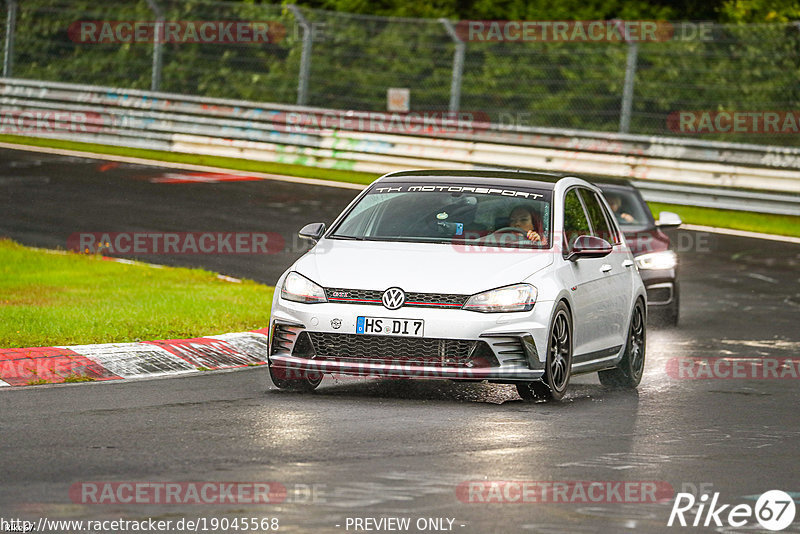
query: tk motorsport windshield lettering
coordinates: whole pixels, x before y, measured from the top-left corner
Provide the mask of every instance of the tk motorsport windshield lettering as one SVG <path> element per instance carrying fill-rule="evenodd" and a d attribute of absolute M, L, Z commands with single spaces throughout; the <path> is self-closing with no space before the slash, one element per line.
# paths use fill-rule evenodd
<path fill-rule="evenodd" d="M 460 193 L 467 193 L 484 194 L 526 198 L 537 199 L 542 197 L 542 194 L 513 190 L 480 187 L 464 186 L 432 185 L 414 185 L 412 186 L 378 187 L 373 190 L 379 193 L 404 192 L 437 192 Z"/>

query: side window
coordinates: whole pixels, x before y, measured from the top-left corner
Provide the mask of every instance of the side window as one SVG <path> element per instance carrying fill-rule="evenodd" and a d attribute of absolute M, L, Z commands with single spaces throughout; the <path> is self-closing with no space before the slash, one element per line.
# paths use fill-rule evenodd
<path fill-rule="evenodd" d="M 601 205 L 595 194 L 591 191 L 581 188 L 580 193 L 586 207 L 593 230 L 593 235 L 601 238 L 613 244 L 615 240 L 615 236 L 607 221 Z"/>
<path fill-rule="evenodd" d="M 619 227 L 614 216 L 613 215 L 602 201 L 602 199 L 598 198 L 598 201 L 606 218 L 609 227 L 611 232 L 611 236 L 612 240 L 608 241 L 613 245 L 616 245 L 622 243 L 622 239 L 620 233 Z"/>
<path fill-rule="evenodd" d="M 566 246 L 566 250 L 570 250 L 578 236 L 583 235 L 589 235 L 591 232 L 587 219 L 576 189 L 571 189 L 565 194 L 564 209 L 564 238 Z"/>

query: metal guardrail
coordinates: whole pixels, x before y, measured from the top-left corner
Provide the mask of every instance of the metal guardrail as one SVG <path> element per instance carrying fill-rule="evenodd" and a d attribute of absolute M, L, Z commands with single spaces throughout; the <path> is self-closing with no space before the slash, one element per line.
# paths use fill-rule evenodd
<path fill-rule="evenodd" d="M 800 197 L 720 188 L 694 187 L 635 180 L 630 182 L 637 187 L 646 201 L 690 206 L 707 207 L 722 209 L 786 215 L 800 215 Z"/>
<path fill-rule="evenodd" d="M 461 121 L 449 121 L 446 115 L 434 119 L 385 113 L 353 112 L 62 83 L 0 78 L 0 132 L 144 148 L 233 157 L 380 173 L 409 167 L 444 168 L 512 167 L 633 178 L 649 200 L 770 213 L 800 214 L 800 149 L 570 130 L 506 126 L 481 122 L 479 117 L 460 116 Z M 14 131 L 25 114 L 55 118 L 30 131 Z M 732 191 L 730 187 L 780 192 L 785 194 Z"/>

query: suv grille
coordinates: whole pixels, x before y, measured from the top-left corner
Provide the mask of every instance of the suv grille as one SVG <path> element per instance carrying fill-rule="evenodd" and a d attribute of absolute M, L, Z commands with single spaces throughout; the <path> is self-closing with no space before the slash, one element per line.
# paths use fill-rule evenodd
<path fill-rule="evenodd" d="M 406 292 L 403 307 L 449 308 L 461 308 L 468 299 L 470 295 L 430 293 L 422 293 Z M 327 300 L 334 303 L 352 303 L 372 305 L 382 305 L 381 297 L 384 291 L 376 290 L 346 289 L 335 288 L 325 288 Z"/>
<path fill-rule="evenodd" d="M 310 339 L 314 354 L 310 354 L 308 350 L 301 351 L 296 348 L 295 354 L 317 359 L 328 360 L 391 364 L 412 364 L 431 366 L 466 367 L 487 367 L 499 365 L 491 350 L 484 341 L 431 338 L 413 338 L 390 336 L 304 332 L 295 347 L 303 346 L 305 339 Z"/>

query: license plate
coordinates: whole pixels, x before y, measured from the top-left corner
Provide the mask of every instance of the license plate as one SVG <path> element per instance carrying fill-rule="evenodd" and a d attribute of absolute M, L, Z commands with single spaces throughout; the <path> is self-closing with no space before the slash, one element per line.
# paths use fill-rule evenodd
<path fill-rule="evenodd" d="M 424 320 L 358 316 L 356 326 L 356 334 L 376 334 L 406 336 L 423 336 L 424 324 Z"/>

